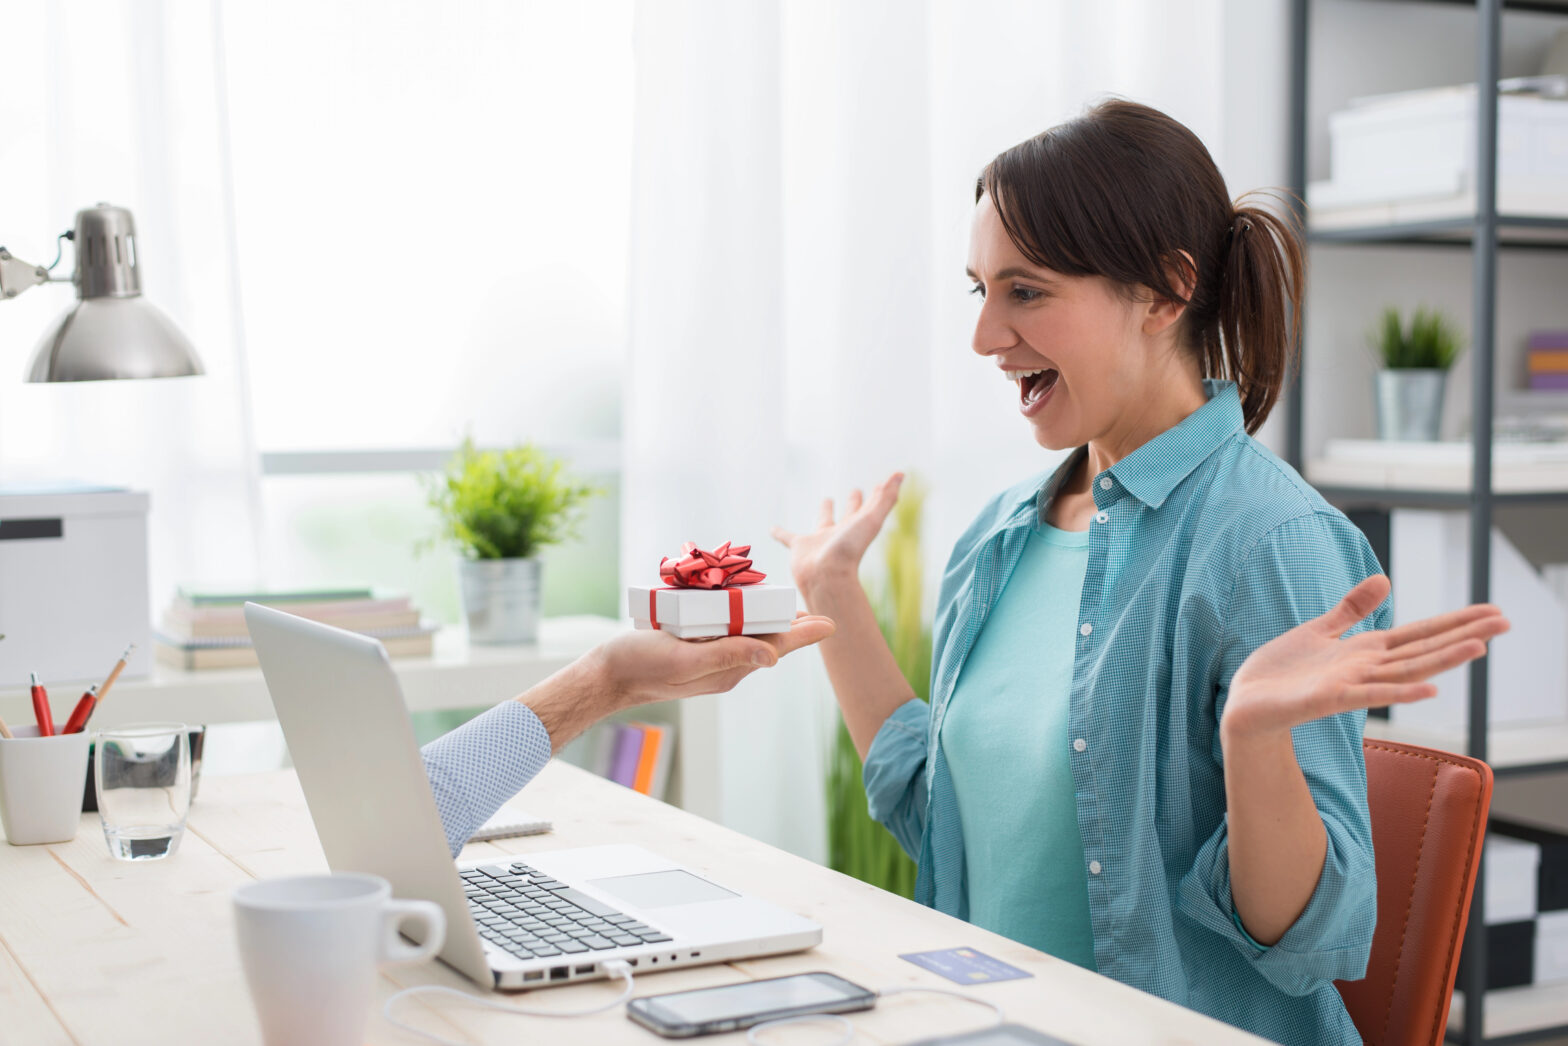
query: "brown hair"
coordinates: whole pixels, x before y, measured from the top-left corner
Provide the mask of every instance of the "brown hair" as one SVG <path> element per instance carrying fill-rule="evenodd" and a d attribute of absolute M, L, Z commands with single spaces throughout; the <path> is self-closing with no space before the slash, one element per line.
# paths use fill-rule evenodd
<path fill-rule="evenodd" d="M 1255 433 L 1271 411 L 1296 359 L 1303 272 L 1298 222 L 1290 209 L 1282 216 L 1240 198 L 1232 205 L 1223 179 L 1204 144 L 1186 127 L 1160 111 L 1125 100 L 1109 100 L 1000 154 L 987 165 L 976 184 L 976 202 L 988 193 L 1012 242 L 1033 263 L 1070 276 L 1097 275 L 1129 288 L 1141 284 L 1159 297 L 1186 305 L 1178 331 L 1181 343 L 1199 354 L 1205 377 L 1237 381 L 1248 433 Z M 1178 282 L 1193 288 L 1186 298 L 1177 290 Z"/>

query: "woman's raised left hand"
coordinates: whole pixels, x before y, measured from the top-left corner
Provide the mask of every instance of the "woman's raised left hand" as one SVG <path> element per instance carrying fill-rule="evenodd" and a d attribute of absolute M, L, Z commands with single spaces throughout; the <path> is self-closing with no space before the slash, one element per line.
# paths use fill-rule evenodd
<path fill-rule="evenodd" d="M 1231 682 L 1221 724 L 1222 742 L 1277 736 L 1302 723 L 1346 711 L 1416 701 L 1436 695 L 1437 689 L 1427 679 L 1483 655 L 1488 641 L 1511 627 L 1499 608 L 1490 604 L 1476 604 L 1384 631 L 1368 631 L 1343 639 L 1344 633 L 1374 612 L 1387 596 L 1391 582 L 1379 573 L 1360 582 L 1328 613 L 1293 628 L 1253 651 L 1240 666 Z"/>

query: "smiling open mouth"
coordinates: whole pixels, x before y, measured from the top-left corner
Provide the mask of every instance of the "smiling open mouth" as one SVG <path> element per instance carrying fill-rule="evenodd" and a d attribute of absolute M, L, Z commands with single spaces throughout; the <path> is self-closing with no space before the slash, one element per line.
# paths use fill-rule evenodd
<path fill-rule="evenodd" d="M 1021 405 L 1026 411 L 1045 398 L 1058 382 L 1060 372 L 1052 367 L 1028 373 L 1019 378 Z"/>

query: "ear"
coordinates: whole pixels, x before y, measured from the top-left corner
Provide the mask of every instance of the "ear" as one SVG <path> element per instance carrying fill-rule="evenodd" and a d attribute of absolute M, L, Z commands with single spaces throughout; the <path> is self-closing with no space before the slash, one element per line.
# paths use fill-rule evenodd
<path fill-rule="evenodd" d="M 1165 273 L 1168 283 L 1183 300 L 1179 301 L 1163 297 L 1152 291 L 1142 327 L 1144 333 L 1151 335 L 1162 333 L 1175 325 L 1186 311 L 1185 301 L 1190 301 L 1196 285 L 1196 264 L 1190 253 L 1184 250 L 1180 250 L 1168 257 L 1165 267 Z"/>

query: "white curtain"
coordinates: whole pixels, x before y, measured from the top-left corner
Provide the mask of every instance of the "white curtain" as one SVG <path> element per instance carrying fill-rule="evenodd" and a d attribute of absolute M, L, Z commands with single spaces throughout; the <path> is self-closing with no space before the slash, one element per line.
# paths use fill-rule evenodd
<path fill-rule="evenodd" d="M 819 499 L 873 484 L 895 468 L 916 471 L 930 486 L 925 539 L 928 602 L 953 540 L 988 496 L 1059 460 L 1033 443 L 1011 386 L 967 347 L 975 308 L 963 273 L 975 177 L 990 156 L 1113 93 L 1156 105 L 1191 126 L 1209 145 L 1236 192 L 1285 180 L 1284 0 L 1117 0 L 1103 3 L 946 0 L 751 0 L 649 0 L 638 6 L 630 313 L 623 428 L 625 458 L 622 562 L 627 581 L 643 579 L 684 540 L 752 542 L 759 567 L 787 584 L 787 553 L 766 536 L 774 523 L 798 530 L 812 526 Z M 682 740 L 683 798 L 687 807 L 812 858 L 823 857 L 824 755 L 836 714 L 819 660 L 803 655 L 691 710 Z"/>
<path fill-rule="evenodd" d="M 160 603 L 177 582 L 256 577 L 255 470 L 238 325 L 222 114 L 223 94 L 216 4 L 49 0 L 5 7 L 6 83 L 0 102 L 0 241 L 23 259 L 47 264 L 54 256 L 55 235 L 73 226 L 75 211 L 103 200 L 130 208 L 136 220 L 144 293 L 188 334 L 208 372 L 203 378 L 26 385 L 21 377 L 44 326 L 75 301 L 69 285 L 41 286 L 0 307 L 0 485 L 78 480 L 151 492 L 150 550 L 153 600 Z M 69 246 L 59 272 L 71 271 Z"/>

